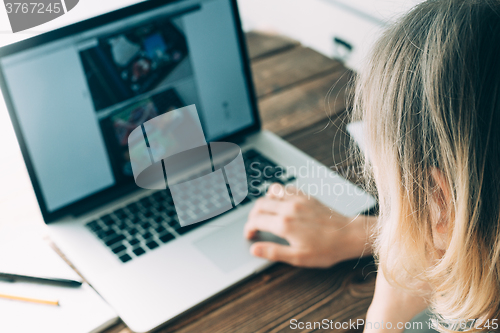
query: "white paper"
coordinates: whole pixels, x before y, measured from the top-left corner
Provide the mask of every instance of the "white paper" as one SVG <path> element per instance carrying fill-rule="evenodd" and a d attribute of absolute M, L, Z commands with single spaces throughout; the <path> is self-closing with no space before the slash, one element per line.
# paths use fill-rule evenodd
<path fill-rule="evenodd" d="M 56 306 L 31 303 L 14 300 L 0 299 L 0 332 L 19 333 L 37 332 L 64 333 L 72 332 L 77 333 L 84 333 L 95 332 L 108 326 L 117 320 L 117 316 L 109 306 L 87 283 L 78 288 L 61 287 L 43 284 L 22 282 L 8 282 L 0 281 L 0 294 L 4 294 L 49 300 L 58 300 L 60 305 Z M 0 244 L 0 272 L 23 274 L 41 276 L 81 280 L 78 276 L 48 244 L 42 240 L 33 240 L 20 239 Z"/>

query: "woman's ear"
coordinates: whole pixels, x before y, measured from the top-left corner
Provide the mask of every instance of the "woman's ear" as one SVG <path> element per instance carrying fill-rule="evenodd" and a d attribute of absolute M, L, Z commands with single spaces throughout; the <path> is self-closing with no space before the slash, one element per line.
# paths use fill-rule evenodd
<path fill-rule="evenodd" d="M 450 207 L 452 198 L 449 183 L 440 169 L 433 167 L 431 171 L 431 175 L 436 186 L 436 189 L 433 200 L 437 206 L 438 213 L 433 222 L 433 235 L 436 248 L 441 250 L 445 250 L 447 242 L 447 238 L 449 229 L 450 215 L 451 207 Z"/>

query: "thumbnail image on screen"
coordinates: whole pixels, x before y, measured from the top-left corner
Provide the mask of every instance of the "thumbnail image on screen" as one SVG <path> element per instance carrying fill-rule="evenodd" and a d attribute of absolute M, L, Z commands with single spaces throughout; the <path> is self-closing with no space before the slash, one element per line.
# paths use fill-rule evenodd
<path fill-rule="evenodd" d="M 96 112 L 103 109 L 154 89 L 159 86 L 188 55 L 188 50 L 185 36 L 174 23 L 168 20 L 157 20 L 128 30 L 121 31 L 109 36 L 98 38 L 96 45 L 81 51 L 80 55 Z"/>
<path fill-rule="evenodd" d="M 133 151 L 136 147 L 132 144 L 128 148 L 128 137 L 133 130 L 145 122 L 157 116 L 184 106 L 183 102 L 175 91 L 175 89 L 168 89 L 164 91 L 122 107 L 118 109 L 106 118 L 101 119 L 100 124 L 107 144 L 109 148 L 111 159 L 116 171 L 115 174 L 125 177 L 130 177 L 133 175 L 130 162 L 129 149 Z M 175 133 L 176 123 L 184 121 L 181 119 L 173 119 L 171 124 L 163 129 L 167 133 L 156 133 L 168 138 L 168 144 L 161 147 L 161 149 L 171 144 L 176 144 L 175 137 Z M 144 154 L 143 159 L 149 159 L 150 158 L 147 152 L 141 150 L 136 154 Z M 160 149 L 152 146 L 151 149 Z"/>

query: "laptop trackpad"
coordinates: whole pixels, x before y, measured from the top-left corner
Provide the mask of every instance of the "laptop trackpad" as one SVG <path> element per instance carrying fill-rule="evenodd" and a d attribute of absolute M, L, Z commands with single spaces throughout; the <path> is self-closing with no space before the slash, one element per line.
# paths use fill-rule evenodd
<path fill-rule="evenodd" d="M 249 248 L 252 243 L 258 241 L 271 241 L 286 245 L 289 244 L 283 239 L 266 232 L 260 232 L 257 239 L 250 241 L 246 240 L 243 235 L 243 228 L 247 219 L 242 219 L 230 224 L 222 227 L 212 226 L 220 229 L 194 242 L 194 245 L 204 254 L 217 266 L 223 271 L 227 273 L 253 260 L 257 259 L 249 253 Z"/>

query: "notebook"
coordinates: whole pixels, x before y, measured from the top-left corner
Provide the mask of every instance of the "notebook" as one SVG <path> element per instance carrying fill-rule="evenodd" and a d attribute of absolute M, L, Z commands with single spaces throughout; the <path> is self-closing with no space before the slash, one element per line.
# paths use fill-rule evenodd
<path fill-rule="evenodd" d="M 70 288 L 34 283 L 0 281 L 0 294 L 5 294 L 25 297 L 59 301 L 59 306 L 36 304 L 0 298 L 0 332 L 19 333 L 37 332 L 64 333 L 80 333 L 99 332 L 115 323 L 119 319 L 108 304 L 85 282 L 80 288 Z M 0 243 L 0 272 L 82 280 L 49 245 L 41 239 L 17 239 L 4 243 Z"/>

